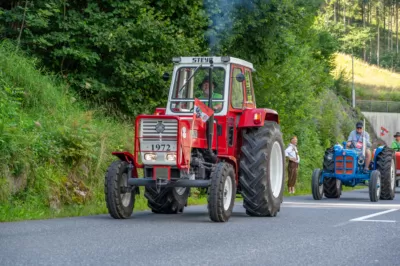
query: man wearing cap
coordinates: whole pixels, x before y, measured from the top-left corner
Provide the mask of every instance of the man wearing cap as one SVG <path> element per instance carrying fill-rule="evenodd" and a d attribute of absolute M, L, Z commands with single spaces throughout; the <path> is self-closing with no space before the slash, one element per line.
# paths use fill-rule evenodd
<path fill-rule="evenodd" d="M 364 173 L 368 173 L 368 168 L 371 161 L 371 152 L 368 148 L 372 147 L 371 146 L 369 134 L 365 131 L 363 129 L 363 122 L 360 121 L 356 123 L 356 130 L 353 130 L 350 134 L 348 138 L 347 147 L 349 148 L 353 147 L 359 150 L 363 150 L 363 136 L 365 139 L 366 149 L 366 153 Z"/>
<path fill-rule="evenodd" d="M 203 92 L 204 97 L 208 99 L 209 97 L 209 78 L 207 75 L 203 80 L 200 86 Z M 213 92 L 216 85 L 216 83 L 214 80 L 212 83 L 212 91 L 213 89 L 212 99 L 223 99 L 223 97 L 221 94 Z M 213 104 L 213 109 L 216 111 L 222 109 L 222 103 L 220 102 L 216 102 L 214 103 Z"/>
<path fill-rule="evenodd" d="M 400 132 L 397 132 L 394 136 L 395 139 L 392 144 L 391 147 L 393 149 L 397 152 L 400 152 Z"/>

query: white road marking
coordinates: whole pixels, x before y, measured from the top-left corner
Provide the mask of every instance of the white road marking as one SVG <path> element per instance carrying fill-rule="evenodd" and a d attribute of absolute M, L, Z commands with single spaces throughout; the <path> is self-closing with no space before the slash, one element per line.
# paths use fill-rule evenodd
<path fill-rule="evenodd" d="M 400 209 L 400 204 L 384 204 L 356 203 L 332 203 L 317 202 L 313 203 L 307 202 L 283 202 L 282 205 L 284 207 L 306 208 L 341 208 L 362 209 Z"/>
<path fill-rule="evenodd" d="M 353 222 L 360 221 L 366 221 L 373 222 L 371 221 L 380 222 L 384 221 L 387 222 L 396 222 L 392 220 L 367 220 L 367 219 L 381 215 L 396 211 L 399 209 L 391 209 L 389 210 L 388 210 L 372 214 L 356 218 L 349 220 Z"/>
<path fill-rule="evenodd" d="M 359 222 L 377 222 L 390 223 L 394 223 L 397 221 L 393 220 L 363 220 Z"/>

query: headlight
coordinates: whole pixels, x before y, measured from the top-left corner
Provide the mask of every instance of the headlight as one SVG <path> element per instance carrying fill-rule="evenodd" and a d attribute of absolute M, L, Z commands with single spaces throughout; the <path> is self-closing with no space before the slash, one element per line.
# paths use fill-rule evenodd
<path fill-rule="evenodd" d="M 147 161 L 156 161 L 157 157 L 157 154 L 155 153 L 145 153 L 144 155 L 144 159 Z"/>
<path fill-rule="evenodd" d="M 176 161 L 176 153 L 167 153 L 166 156 L 166 160 L 169 161 Z"/>

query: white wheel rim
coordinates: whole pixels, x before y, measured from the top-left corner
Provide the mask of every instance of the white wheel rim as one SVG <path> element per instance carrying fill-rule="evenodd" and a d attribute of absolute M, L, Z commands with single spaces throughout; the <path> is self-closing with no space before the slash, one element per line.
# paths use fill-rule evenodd
<path fill-rule="evenodd" d="M 395 169 L 394 160 L 392 160 L 390 172 L 391 186 L 391 188 L 394 188 L 395 186 Z"/>
<path fill-rule="evenodd" d="M 377 190 L 376 194 L 377 192 L 377 197 L 381 196 L 380 195 L 381 187 L 381 179 L 379 176 L 377 179 Z"/>
<path fill-rule="evenodd" d="M 123 206 L 125 207 L 129 206 L 131 198 L 131 192 L 126 192 L 128 193 L 121 193 L 120 195 L 122 203 Z M 121 181 L 120 187 L 124 186 L 127 187 L 128 187 L 128 182 L 127 174 L 125 173 L 123 173 L 121 177 L 122 180 Z"/>
<path fill-rule="evenodd" d="M 226 212 L 229 208 L 231 204 L 232 196 L 232 178 L 229 176 L 228 175 L 225 181 L 223 195 L 223 203 L 224 209 Z"/>
<path fill-rule="evenodd" d="M 185 193 L 186 189 L 186 187 L 175 187 L 175 190 L 177 194 L 181 196 Z"/>
<path fill-rule="evenodd" d="M 322 195 L 323 193 L 323 184 L 319 185 L 319 194 Z M 319 180 L 320 180 L 319 178 L 318 182 L 319 184 Z"/>
<path fill-rule="evenodd" d="M 322 172 L 318 172 L 320 173 L 318 177 L 318 190 L 320 195 L 322 195 L 323 191 L 323 183 L 321 184 L 319 184 L 322 174 Z"/>
<path fill-rule="evenodd" d="M 272 146 L 270 162 L 269 169 L 269 178 L 273 196 L 276 198 L 280 195 L 283 182 L 282 178 L 283 174 L 283 167 L 282 150 L 280 144 L 276 141 Z"/>

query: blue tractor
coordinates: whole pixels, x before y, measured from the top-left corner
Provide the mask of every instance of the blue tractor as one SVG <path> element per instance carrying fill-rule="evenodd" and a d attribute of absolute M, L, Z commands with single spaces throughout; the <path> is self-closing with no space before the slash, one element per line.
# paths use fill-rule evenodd
<path fill-rule="evenodd" d="M 369 197 L 372 202 L 376 202 L 380 199 L 385 200 L 393 200 L 395 196 L 395 154 L 393 150 L 386 146 L 380 146 L 374 151 L 373 159 L 370 164 L 367 171 L 365 171 L 365 150 L 360 150 L 353 148 L 347 149 L 345 141 L 343 145 L 337 144 L 326 150 L 324 157 L 323 169 L 314 169 L 312 176 L 312 192 L 314 200 L 321 200 L 325 194 L 325 198 L 340 198 L 342 189 L 342 185 L 352 187 L 354 187 L 359 184 L 368 184 L 369 190 Z"/>

